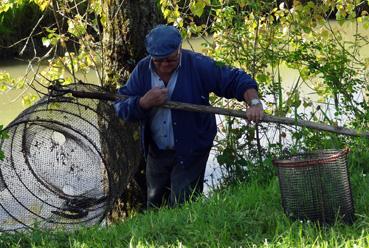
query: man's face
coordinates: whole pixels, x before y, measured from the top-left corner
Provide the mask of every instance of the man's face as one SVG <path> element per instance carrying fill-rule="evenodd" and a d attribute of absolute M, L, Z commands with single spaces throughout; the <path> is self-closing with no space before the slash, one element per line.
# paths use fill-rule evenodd
<path fill-rule="evenodd" d="M 156 70 L 159 74 L 163 73 L 164 74 L 172 73 L 177 67 L 180 61 L 180 47 L 179 49 L 170 54 L 168 57 L 161 59 L 155 59 L 153 58 L 152 60 L 155 66 Z"/>

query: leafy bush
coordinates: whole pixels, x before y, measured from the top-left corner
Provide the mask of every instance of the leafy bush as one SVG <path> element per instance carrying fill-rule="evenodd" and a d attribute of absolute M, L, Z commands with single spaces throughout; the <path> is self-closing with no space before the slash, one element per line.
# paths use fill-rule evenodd
<path fill-rule="evenodd" d="M 348 127 L 364 130 L 368 128 L 369 109 L 366 101 L 367 95 L 367 79 L 369 75 L 369 58 L 360 53 L 360 49 L 368 46 L 368 39 L 360 34 L 360 30 L 369 30 L 369 19 L 367 11 L 357 11 L 360 2 L 355 0 L 343 1 L 294 1 L 289 5 L 284 1 L 215 1 L 191 0 L 187 6 L 179 6 L 173 0 L 161 0 L 163 12 L 168 21 L 181 28 L 185 36 L 211 34 L 213 39 L 205 44 L 207 54 L 223 63 L 242 68 L 258 81 L 260 88 L 260 94 L 264 101 L 267 114 L 321 122 L 333 126 L 344 125 Z M 292 126 L 288 127 L 271 124 L 263 124 L 256 127 L 234 118 L 225 118 L 220 124 L 219 128 L 222 133 L 217 139 L 218 161 L 229 174 L 230 181 L 247 180 L 253 175 L 266 181 L 272 175 L 271 160 L 283 153 L 291 153 L 304 150 L 313 150 L 327 148 L 340 148 L 348 144 L 361 149 L 357 142 L 341 136 Z M 193 16 L 201 16 L 209 8 L 212 21 L 210 25 L 197 25 L 193 21 Z M 298 75 L 296 81 L 289 85 L 284 82 L 282 69 Z M 215 99 L 214 103 L 221 107 L 244 108 L 237 103 Z M 301 88 L 307 88 L 316 95 L 316 99 L 312 99 Z M 353 37 L 345 37 L 344 30 L 355 30 Z M 330 20 L 335 16 L 336 20 Z"/>
<path fill-rule="evenodd" d="M 0 7 L 0 58 L 3 58 L 19 56 L 24 46 L 27 44 L 27 49 L 24 50 L 21 55 L 29 57 L 33 55 L 33 49 L 31 49 L 32 40 L 27 40 L 28 35 L 32 33 L 33 43 L 39 51 L 41 42 L 41 36 L 37 35 L 42 30 L 38 27 L 32 32 L 33 29 L 36 25 L 43 13 L 42 13 L 37 5 L 33 1 L 25 0 L 20 1 L 10 1 L 7 3 L 3 3 Z"/>

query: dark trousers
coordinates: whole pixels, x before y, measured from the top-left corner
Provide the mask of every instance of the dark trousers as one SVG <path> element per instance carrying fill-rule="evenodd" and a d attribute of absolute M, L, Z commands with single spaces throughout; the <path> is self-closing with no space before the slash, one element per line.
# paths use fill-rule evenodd
<path fill-rule="evenodd" d="M 147 190 L 147 208 L 158 207 L 167 204 L 172 207 L 194 198 L 203 192 L 203 185 L 206 165 L 209 155 L 210 149 L 200 153 L 194 156 L 193 163 L 182 165 L 177 161 L 175 151 L 165 150 L 158 150 L 150 148 L 147 159 L 146 168 Z"/>

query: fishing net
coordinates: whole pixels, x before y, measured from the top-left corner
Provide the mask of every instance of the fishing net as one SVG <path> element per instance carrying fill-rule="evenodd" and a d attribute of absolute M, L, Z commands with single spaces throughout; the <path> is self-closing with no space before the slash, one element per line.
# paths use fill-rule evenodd
<path fill-rule="evenodd" d="M 314 152 L 301 154 L 287 157 L 282 159 L 274 160 L 273 164 L 277 167 L 283 208 L 286 214 L 294 219 L 317 221 L 327 224 L 332 224 L 339 218 L 348 223 L 352 223 L 354 219 L 354 208 L 350 184 L 346 162 L 348 150 L 339 151 L 337 150 L 322 150 Z"/>
<path fill-rule="evenodd" d="M 111 103 L 102 100 L 86 99 L 77 99 L 66 96 L 44 97 L 34 105 L 23 112 L 6 128 L 9 138 L 0 142 L 0 149 L 4 151 L 6 157 L 0 163 L 0 231 L 12 231 L 36 227 L 43 228 L 60 228 L 70 230 L 83 225 L 89 226 L 101 222 L 113 205 L 114 201 L 121 195 L 134 171 L 134 165 L 140 158 L 136 156 L 139 142 L 130 138 L 134 135 L 123 134 L 137 132 L 134 125 L 123 122 L 117 118 Z M 99 92 L 104 92 L 102 88 L 92 85 L 78 85 L 71 86 L 76 90 Z"/>

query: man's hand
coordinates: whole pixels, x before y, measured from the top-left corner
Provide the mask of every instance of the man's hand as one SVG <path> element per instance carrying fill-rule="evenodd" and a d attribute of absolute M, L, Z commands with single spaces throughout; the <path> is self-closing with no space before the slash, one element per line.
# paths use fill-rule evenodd
<path fill-rule="evenodd" d="M 250 107 L 246 109 L 246 117 L 248 121 L 252 121 L 257 123 L 263 119 L 264 113 L 262 104 L 256 104 L 258 105 L 250 106 Z"/>
<path fill-rule="evenodd" d="M 140 98 L 139 103 L 140 107 L 144 109 L 149 109 L 156 106 L 159 106 L 165 103 L 168 97 L 168 90 L 167 88 L 163 88 L 155 87 L 150 90 L 142 97 Z"/>
<path fill-rule="evenodd" d="M 243 94 L 246 103 L 249 107 L 246 110 L 246 119 L 249 121 L 258 122 L 263 119 L 264 114 L 262 102 L 258 101 L 258 94 L 256 90 L 251 88 L 244 92 L 244 96 Z M 256 105 L 254 102 L 256 99 Z"/>

